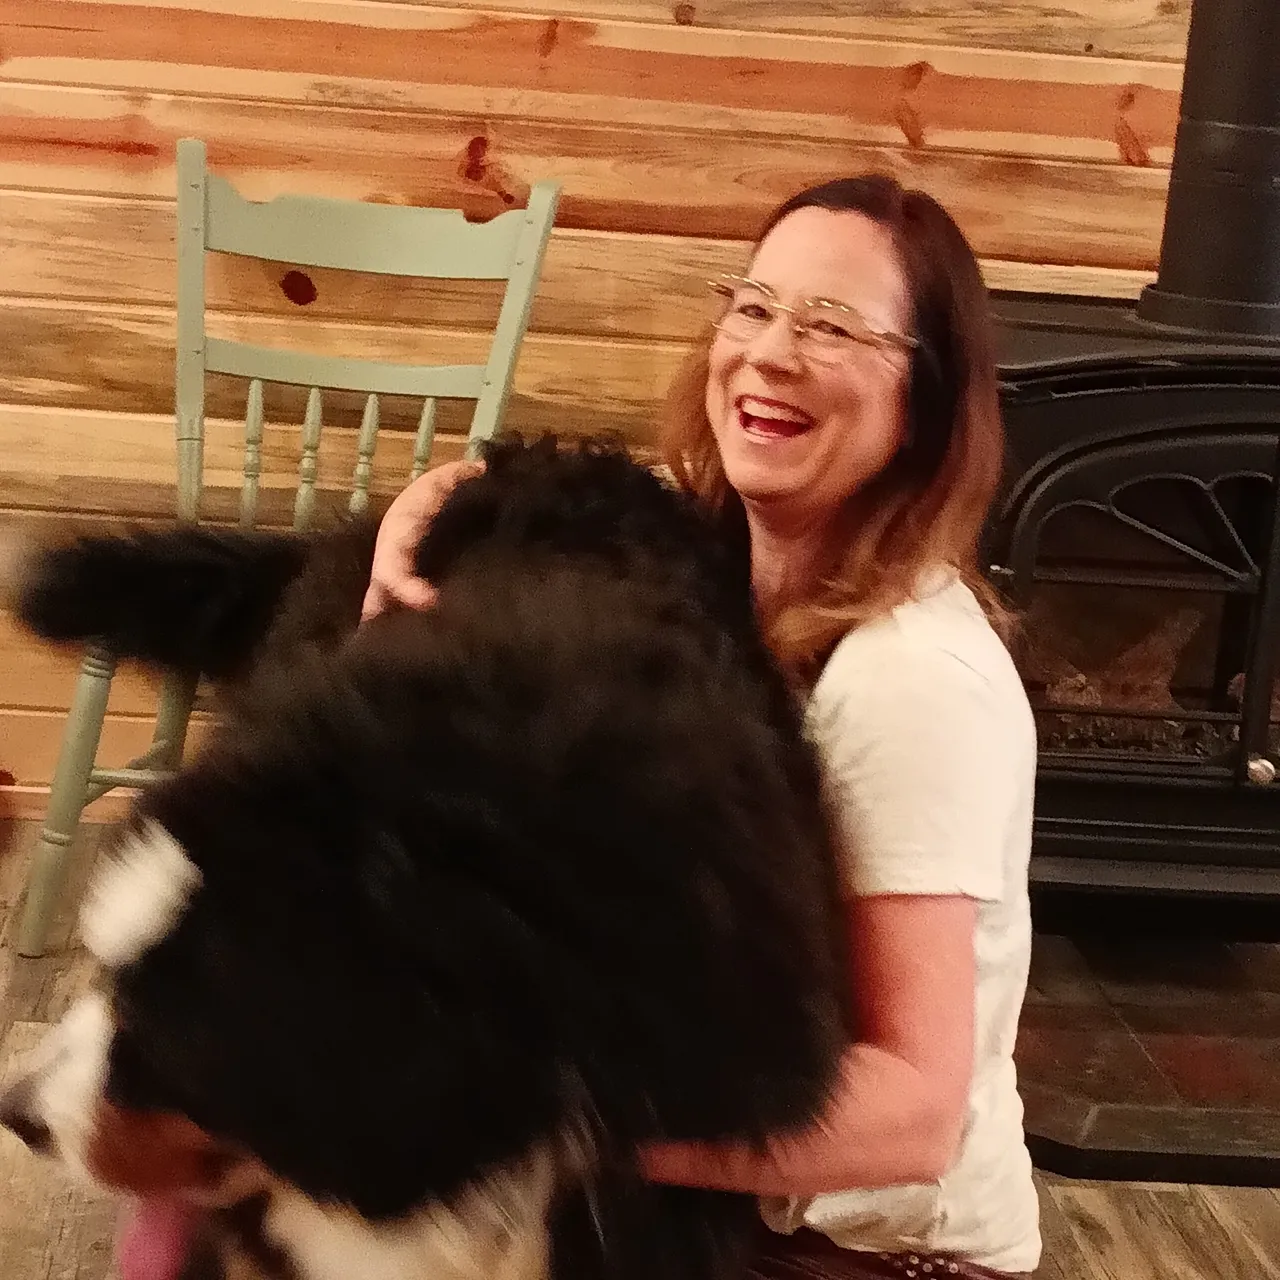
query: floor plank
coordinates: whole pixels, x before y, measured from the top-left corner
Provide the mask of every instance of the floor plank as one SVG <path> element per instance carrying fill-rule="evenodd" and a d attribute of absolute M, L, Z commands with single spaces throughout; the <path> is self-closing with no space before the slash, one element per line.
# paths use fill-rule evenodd
<path fill-rule="evenodd" d="M 112 1229 L 117 1209 L 112 1198 L 86 1189 L 56 1163 L 32 1157 L 15 1139 L 0 1135 L 0 1275 L 6 1280 L 114 1280 L 111 1252 Z M 13 1020 L 0 1040 L 0 1086 L 8 1082 L 25 1057 L 46 1033 L 46 1023 Z"/>
<path fill-rule="evenodd" d="M 1071 1220 L 1055 1200 L 1054 1191 L 1064 1180 L 1053 1175 L 1044 1175 L 1037 1180 L 1041 1207 L 1041 1231 L 1043 1243 L 1043 1253 L 1041 1263 L 1035 1274 L 1035 1280 L 1110 1280 L 1109 1276 L 1097 1267 L 1073 1230 Z"/>
<path fill-rule="evenodd" d="M 1280 1192 L 1269 1188 L 1229 1188 L 1206 1187 L 1197 1189 L 1197 1193 L 1210 1214 L 1220 1223 L 1227 1237 L 1241 1254 L 1252 1256 L 1258 1268 L 1256 1274 L 1272 1280 L 1280 1276 Z"/>

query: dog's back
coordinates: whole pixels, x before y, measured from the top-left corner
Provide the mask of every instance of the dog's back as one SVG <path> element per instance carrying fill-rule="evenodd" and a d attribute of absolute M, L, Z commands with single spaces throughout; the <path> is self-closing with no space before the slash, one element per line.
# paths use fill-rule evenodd
<path fill-rule="evenodd" d="M 373 558 L 377 525 L 367 518 L 341 522 L 308 534 L 190 525 L 57 540 L 9 552 L 9 578 L 0 588 L 22 625 L 48 642 L 99 642 L 120 658 L 227 681 L 239 680 L 267 655 L 277 663 L 310 648 L 332 649 L 356 628 Z M 439 584 L 465 566 L 511 575 L 525 559 L 569 561 L 662 583 L 742 638 L 752 634 L 749 587 L 741 564 L 736 564 L 693 503 L 634 462 L 619 443 L 591 438 L 565 444 L 548 435 L 531 443 L 510 435 L 485 446 L 486 471 L 454 489 L 417 548 L 417 572 Z"/>

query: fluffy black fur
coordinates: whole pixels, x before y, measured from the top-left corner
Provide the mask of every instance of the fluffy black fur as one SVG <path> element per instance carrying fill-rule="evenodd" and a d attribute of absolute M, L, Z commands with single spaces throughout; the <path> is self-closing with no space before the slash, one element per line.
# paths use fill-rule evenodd
<path fill-rule="evenodd" d="M 755 630 L 746 571 L 696 509 L 615 447 L 506 440 L 488 447 L 486 475 L 458 487 L 419 548 L 418 566 L 441 590 L 432 611 L 390 614 L 355 630 L 374 540 L 366 525 L 308 538 L 184 529 L 50 548 L 27 567 L 18 615 L 48 639 L 100 638 L 125 656 L 238 681 L 224 726 L 180 773 L 142 796 L 136 819 L 158 818 L 198 865 L 204 880 L 174 932 L 116 978 L 117 1030 L 108 1090 L 123 1105 L 174 1110 L 246 1149 L 313 1198 L 345 1201 L 375 1220 L 457 1192 L 567 1127 L 586 1132 L 595 1171 L 559 1197 L 553 1274 L 566 1280 L 706 1280 L 755 1219 L 750 1198 L 650 1187 L 632 1174 L 635 1145 L 653 1139 L 753 1139 L 812 1120 L 824 1099 L 848 1036 L 841 917 L 820 774 L 797 708 Z"/>

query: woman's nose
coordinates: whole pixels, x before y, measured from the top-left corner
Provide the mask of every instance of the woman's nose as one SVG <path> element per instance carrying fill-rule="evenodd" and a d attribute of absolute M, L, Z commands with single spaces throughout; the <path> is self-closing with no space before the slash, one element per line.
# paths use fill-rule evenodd
<path fill-rule="evenodd" d="M 796 331 L 794 320 L 790 314 L 784 312 L 777 315 L 747 346 L 746 354 L 748 362 L 758 367 L 769 367 L 789 371 L 798 371 L 800 367 L 799 336 Z"/>

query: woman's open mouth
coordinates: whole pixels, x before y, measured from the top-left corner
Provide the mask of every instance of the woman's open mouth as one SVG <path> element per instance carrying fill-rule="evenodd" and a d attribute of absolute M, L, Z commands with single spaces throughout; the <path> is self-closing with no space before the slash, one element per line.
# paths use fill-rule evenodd
<path fill-rule="evenodd" d="M 813 418 L 796 407 L 781 401 L 746 395 L 738 397 L 735 403 L 740 426 L 747 435 L 756 441 L 769 442 L 794 438 L 809 430 L 814 424 Z"/>

